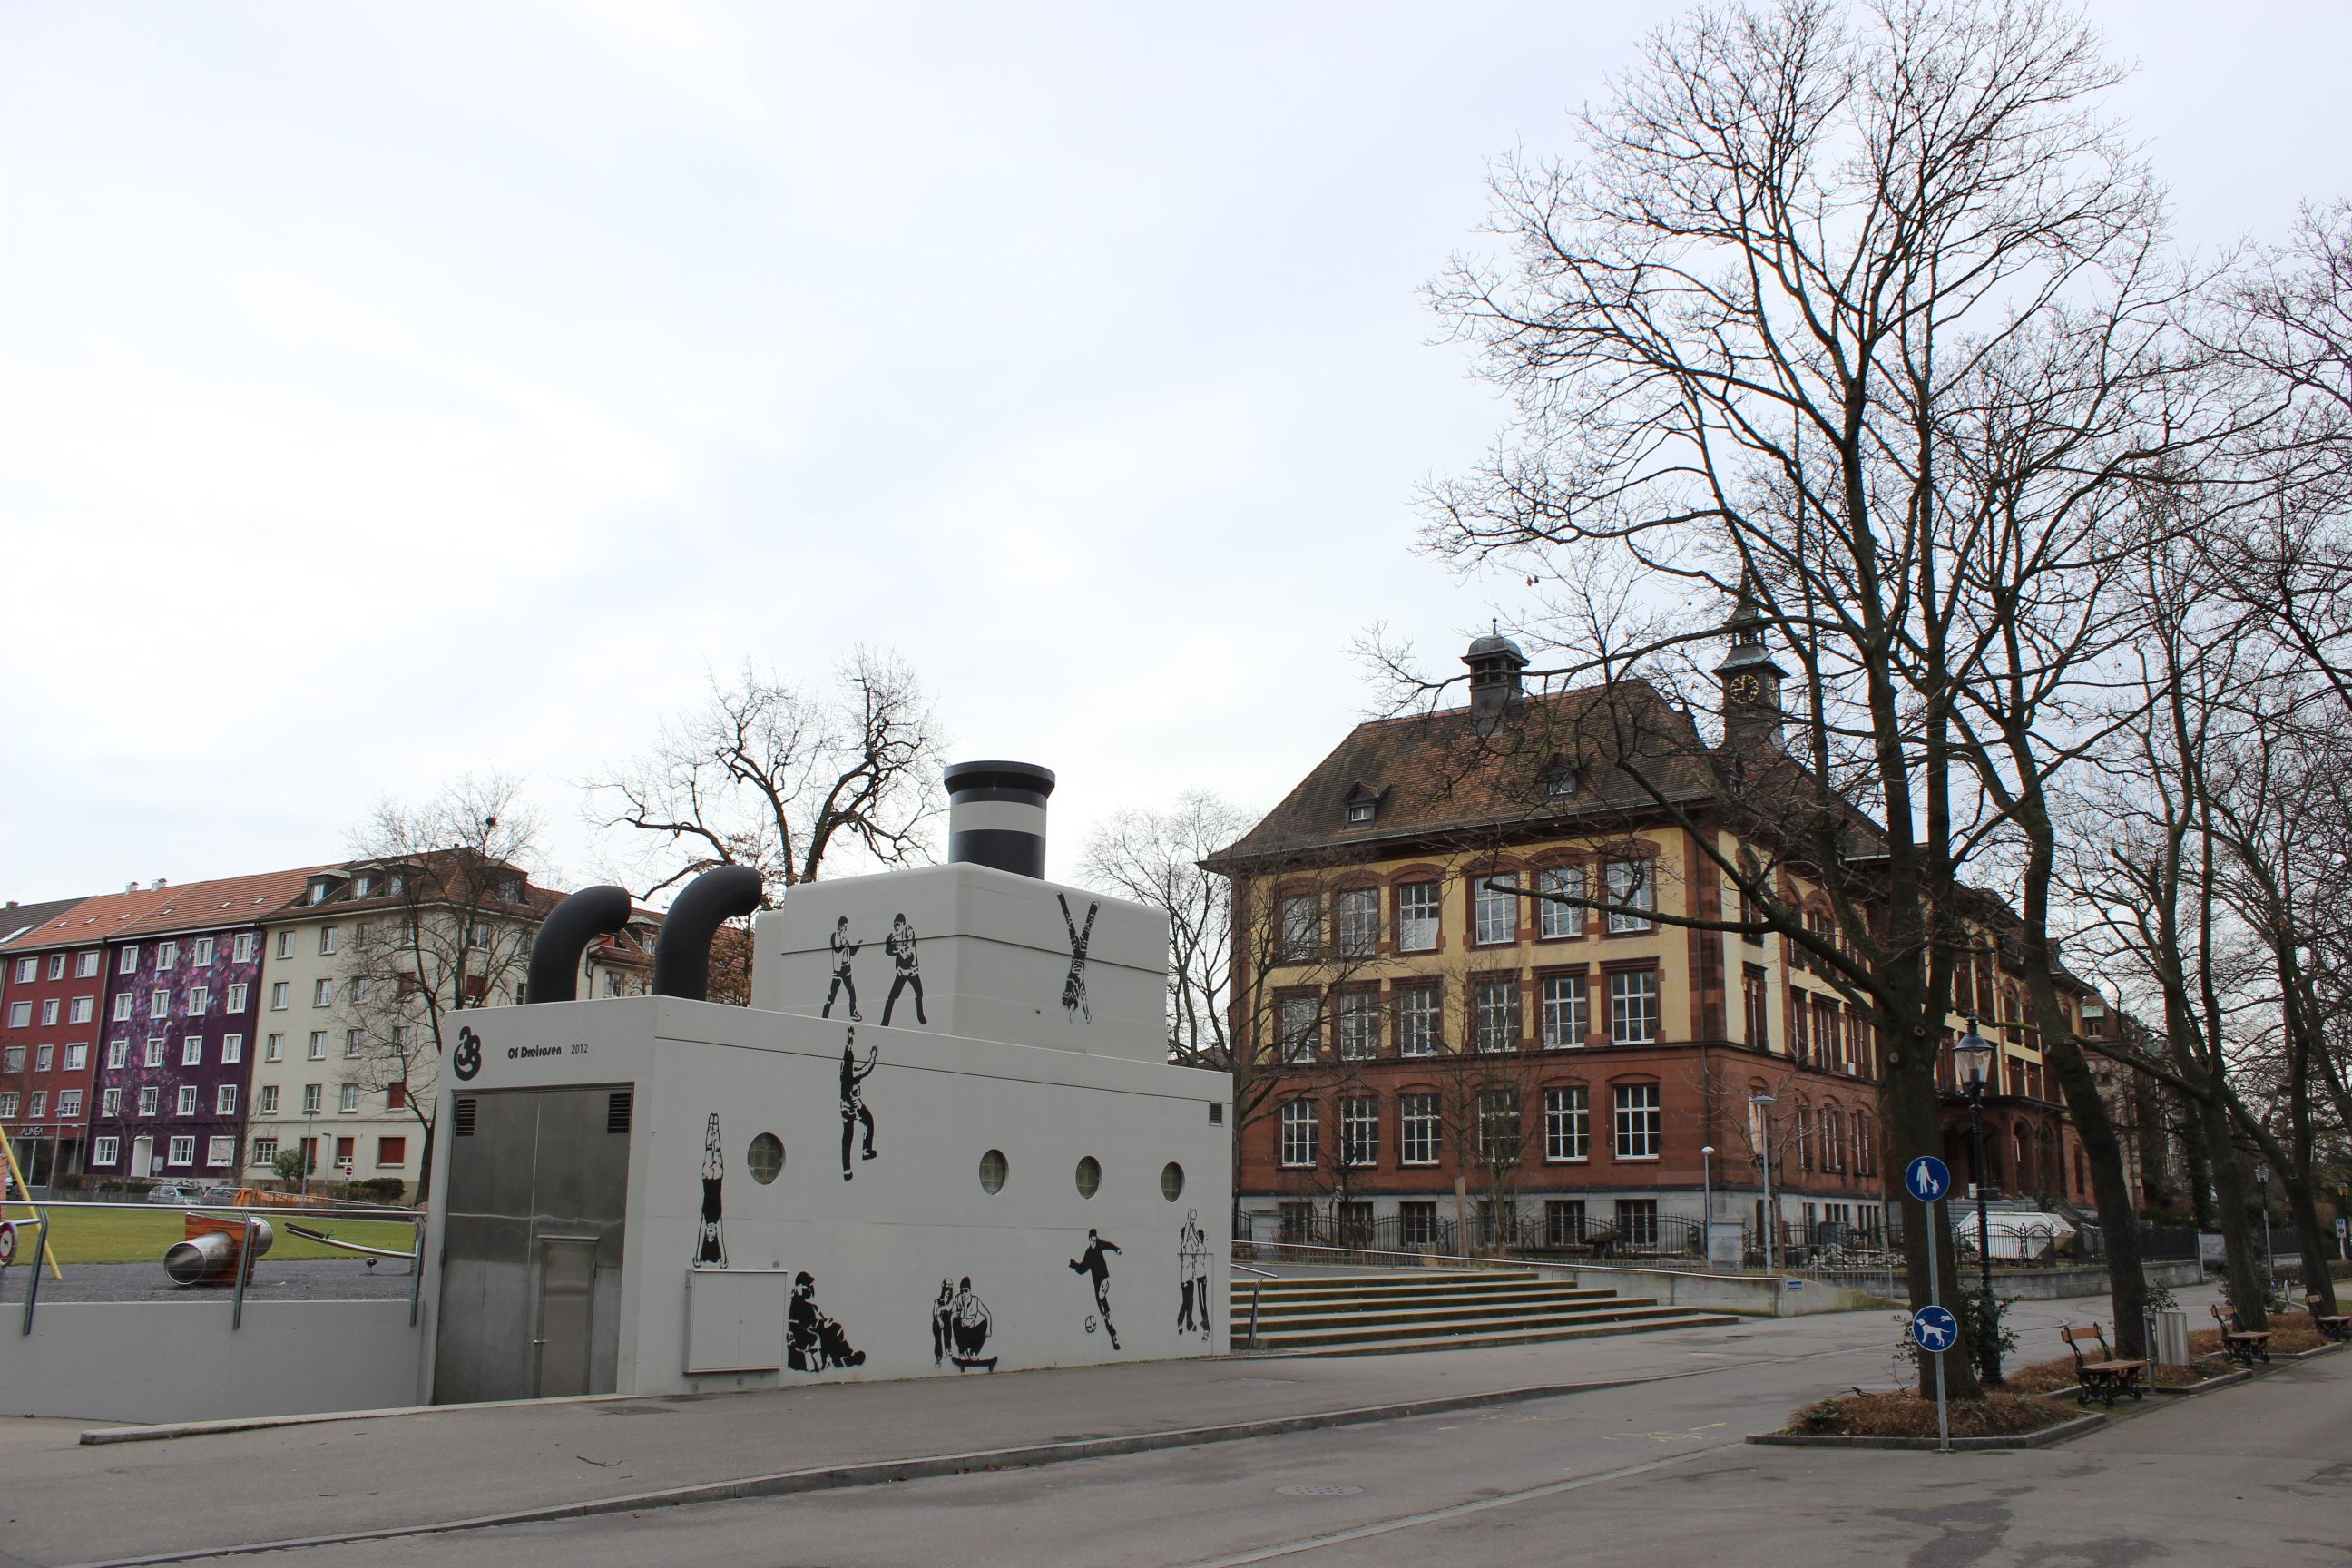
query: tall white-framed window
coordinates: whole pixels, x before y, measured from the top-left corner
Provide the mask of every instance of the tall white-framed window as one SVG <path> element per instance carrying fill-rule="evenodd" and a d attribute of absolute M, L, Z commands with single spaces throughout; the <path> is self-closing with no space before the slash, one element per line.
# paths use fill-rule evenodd
<path fill-rule="evenodd" d="M 52 982 L 65 978 L 69 956 L 62 952 L 50 955 L 48 963 L 48 977 Z"/>
<path fill-rule="evenodd" d="M 322 1008 L 332 1006 L 334 984 L 332 978 L 320 977 L 313 981 L 313 1007 Z"/>
<path fill-rule="evenodd" d="M 245 1037 L 241 1032 L 224 1035 L 220 1059 L 224 1065 L 236 1065 L 241 1063 Z"/>
<path fill-rule="evenodd" d="M 69 1021 L 74 1024 L 85 1024 L 94 1021 L 96 1006 L 96 997 L 88 995 L 73 998 L 69 1010 Z"/>
<path fill-rule="evenodd" d="M 215 1135 L 208 1138 L 206 1163 L 208 1167 L 224 1167 L 233 1164 L 235 1157 L 235 1139 L 233 1135 Z"/>
<path fill-rule="evenodd" d="M 226 1009 L 232 1013 L 241 1013 L 247 1010 L 248 995 L 248 985 L 245 983 L 233 983 L 226 988 Z"/>
<path fill-rule="evenodd" d="M 1538 936 L 1548 939 L 1575 938 L 1582 935 L 1586 911 L 1582 905 L 1561 902 L 1560 899 L 1582 899 L 1585 895 L 1585 872 L 1581 866 L 1548 868 L 1538 874 L 1537 890 L 1553 896 L 1538 901 Z"/>
<path fill-rule="evenodd" d="M 189 1035 L 184 1037 L 181 1066 L 197 1066 L 203 1063 L 203 1037 L 199 1035 Z"/>
<path fill-rule="evenodd" d="M 1616 1159 L 1656 1159 L 1662 1152 L 1662 1117 L 1659 1085 L 1654 1083 L 1620 1084 L 1614 1088 L 1614 1152 Z"/>
<path fill-rule="evenodd" d="M 176 967 L 179 945 L 173 940 L 158 943 L 156 953 L 155 968 L 160 972 Z"/>
<path fill-rule="evenodd" d="M 137 973 L 140 962 L 140 945 L 135 943 L 125 944 L 118 952 L 118 973 L 125 974 Z"/>
<path fill-rule="evenodd" d="M 215 954 L 215 939 L 209 936 L 194 939 L 192 944 L 192 963 L 197 966 L 208 965 L 213 962 Z"/>
<path fill-rule="evenodd" d="M 345 1031 L 343 1054 L 346 1059 L 355 1059 L 362 1056 L 363 1045 L 362 1031 L 355 1026 Z"/>
<path fill-rule="evenodd" d="M 152 1118 L 157 1115 L 160 1110 L 160 1086 L 148 1085 L 140 1087 L 138 1098 L 138 1115 L 142 1118 Z"/>
<path fill-rule="evenodd" d="M 110 1086 L 101 1091 L 100 1116 L 107 1119 L 119 1119 L 121 1113 L 122 1089 L 118 1086 Z"/>
<path fill-rule="evenodd" d="M 325 1060 L 327 1034 L 325 1030 L 313 1030 L 308 1035 L 307 1060 Z"/>
<path fill-rule="evenodd" d="M 1660 1015 L 1657 971 L 1651 968 L 1612 971 L 1608 975 L 1611 1038 L 1616 1044 L 1653 1043 L 1659 1036 Z"/>
<path fill-rule="evenodd" d="M 208 985 L 194 985 L 188 990 L 185 1013 L 191 1016 L 202 1016 L 209 1011 L 210 992 Z"/>
<path fill-rule="evenodd" d="M 116 995 L 111 1015 L 114 1021 L 128 1021 L 132 1018 L 135 998 L 131 994 L 126 992 Z"/>
<path fill-rule="evenodd" d="M 41 1022 L 46 1026 L 58 1025 L 60 1016 L 61 1005 L 59 1000 L 56 998 L 44 999 L 41 1005 Z"/>
<path fill-rule="evenodd" d="M 1341 1100 L 1342 1159 L 1351 1168 L 1371 1168 L 1378 1164 L 1379 1101 L 1375 1096 L 1348 1096 Z"/>
<path fill-rule="evenodd" d="M 1634 932 L 1653 930 L 1654 922 L 1645 914 L 1628 911 L 1653 910 L 1656 908 L 1654 863 L 1648 858 L 1612 860 L 1606 867 L 1607 900 L 1612 905 L 1625 907 L 1623 910 L 1613 910 L 1608 916 L 1608 930 L 1612 932 Z"/>
<path fill-rule="evenodd" d="M 281 1032 L 272 1032 L 266 1035 L 264 1061 L 277 1062 L 284 1059 L 285 1035 Z"/>
<path fill-rule="evenodd" d="M 16 961 L 16 982 L 22 984 L 30 984 L 37 980 L 38 973 L 38 960 L 31 956 L 24 956 Z"/>
<path fill-rule="evenodd" d="M 1544 1156 L 1547 1162 L 1559 1163 L 1588 1160 L 1590 1150 L 1590 1110 L 1588 1087 L 1580 1085 L 1548 1088 L 1544 1093 Z"/>
<path fill-rule="evenodd" d="M 92 1143 L 91 1163 L 96 1166 L 112 1167 L 120 1158 L 120 1137 L 113 1135 L 95 1137 Z"/>
<path fill-rule="evenodd" d="M 1524 1142 L 1523 1107 L 1519 1091 L 1512 1087 L 1481 1091 L 1476 1100 L 1476 1126 L 1479 1159 L 1489 1165 L 1505 1165 L 1517 1162 Z"/>
<path fill-rule="evenodd" d="M 26 1113 L 29 1119 L 41 1119 L 47 1115 L 48 1094 L 46 1089 L 37 1089 L 31 1091 Z"/>
<path fill-rule="evenodd" d="M 147 1068 L 158 1068 L 165 1065 L 166 1039 L 160 1036 L 148 1037 L 145 1042 L 143 1063 Z"/>
<path fill-rule="evenodd" d="M 150 1019 L 164 1018 L 170 1016 L 171 994 L 167 987 L 159 984 L 150 994 Z"/>
<path fill-rule="evenodd" d="M 19 1044 L 0 1048 L 0 1070 L 13 1075 L 24 1070 L 26 1056 L 26 1048 Z"/>
<path fill-rule="evenodd" d="M 1308 961 L 1316 956 L 1319 945 L 1320 900 L 1315 893 L 1286 896 L 1279 902 L 1278 960 L 1285 962 Z"/>
<path fill-rule="evenodd" d="M 252 1168 L 266 1170 L 274 1167 L 278 1152 L 278 1139 L 272 1137 L 256 1138 L 251 1146 L 251 1158 L 249 1163 Z"/>
<path fill-rule="evenodd" d="M 77 978 L 92 978 L 99 974 L 100 964 L 100 953 L 97 949 L 82 951 L 77 955 L 75 972 Z"/>
<path fill-rule="evenodd" d="M 269 1005 L 271 1010 L 285 1010 L 290 1004 L 290 982 L 278 981 L 271 984 L 269 994 Z"/>
<path fill-rule="evenodd" d="M 1589 991 L 1586 974 L 1579 973 L 1544 976 L 1539 983 L 1542 1047 L 1546 1049 L 1577 1048 L 1584 1046 L 1589 1031 Z"/>
<path fill-rule="evenodd" d="M 1402 952 L 1425 952 L 1438 949 L 1442 904 L 1442 885 L 1433 879 L 1402 883 L 1397 887 L 1398 945 Z"/>
<path fill-rule="evenodd" d="M 1381 892 L 1377 888 L 1349 889 L 1337 893 L 1334 902 L 1335 932 L 1340 953 L 1360 958 L 1376 952 L 1380 938 L 1380 912 Z"/>
<path fill-rule="evenodd" d="M 215 1100 L 215 1114 L 224 1117 L 236 1115 L 238 1100 L 238 1085 L 232 1083 L 224 1083 L 216 1086 Z"/>
<path fill-rule="evenodd" d="M 88 1066 L 89 1046 L 87 1042 L 73 1042 L 67 1046 L 65 1053 L 65 1068 L 68 1071 L 81 1071 Z"/>
<path fill-rule="evenodd" d="M 1400 986 L 1393 994 L 1398 1054 L 1403 1058 L 1433 1057 L 1439 1050 L 1443 1037 L 1443 1007 L 1441 988 L 1434 984 Z"/>
<path fill-rule="evenodd" d="M 319 928 L 317 950 L 320 955 L 331 955 L 338 951 L 340 940 L 340 929 L 332 925 L 324 925 Z"/>
<path fill-rule="evenodd" d="M 38 1072 L 47 1072 L 52 1069 L 55 1058 L 55 1046 L 50 1043 L 42 1043 L 35 1048 L 35 1070 Z"/>
<path fill-rule="evenodd" d="M 19 1091 L 12 1090 L 0 1090 L 0 1120 L 12 1119 L 17 1115 L 20 1102 Z"/>
<path fill-rule="evenodd" d="M 315 1115 L 323 1109 L 323 1086 L 316 1083 L 303 1085 L 302 1108 L 304 1114 Z"/>
<path fill-rule="evenodd" d="M 1378 1054 L 1381 1026 L 1381 1000 L 1377 992 L 1351 991 L 1341 994 L 1338 1000 L 1336 1023 L 1338 1052 L 1342 1059 L 1358 1060 L 1371 1058 Z"/>
<path fill-rule="evenodd" d="M 235 938 L 234 961 L 240 963 L 250 963 L 256 957 L 257 944 L 255 932 L 241 932 Z"/>
<path fill-rule="evenodd" d="M 78 1089 L 59 1090 L 58 1109 L 58 1117 L 66 1119 L 78 1118 L 81 1114 L 84 1091 Z"/>
<path fill-rule="evenodd" d="M 1281 1000 L 1278 1008 L 1281 1057 L 1286 1063 L 1305 1063 L 1314 1060 L 1318 1029 L 1318 1003 L 1312 997 L 1291 997 Z"/>
<path fill-rule="evenodd" d="M 340 1087 L 339 1112 L 346 1114 L 356 1113 L 361 1108 L 361 1087 L 355 1084 L 344 1084 Z"/>
<path fill-rule="evenodd" d="M 1474 1048 L 1484 1053 L 1515 1050 L 1520 1037 L 1519 1020 L 1520 989 L 1517 976 L 1475 978 L 1472 986 Z"/>
<path fill-rule="evenodd" d="M 1318 1163 L 1318 1105 L 1316 1100 L 1309 1098 L 1290 1100 L 1282 1107 L 1279 1126 L 1279 1163 L 1286 1168 L 1313 1168 Z"/>
<path fill-rule="evenodd" d="M 193 1116 L 198 1113 L 198 1103 L 199 1092 L 198 1086 L 194 1084 L 182 1084 L 177 1087 L 176 1104 L 176 1114 L 182 1116 Z"/>
<path fill-rule="evenodd" d="M 279 1110 L 280 1087 L 274 1084 L 261 1086 L 257 1109 L 264 1114 L 275 1114 Z"/>
<path fill-rule="evenodd" d="M 191 1166 L 194 1160 L 196 1141 L 194 1135 L 173 1135 L 169 1140 L 167 1159 L 170 1165 L 177 1167 Z"/>
<path fill-rule="evenodd" d="M 1413 1092 L 1400 1096 L 1400 1156 L 1402 1164 L 1422 1166 L 1438 1163 L 1441 1145 L 1441 1124 L 1439 1097 L 1433 1092 Z"/>
<path fill-rule="evenodd" d="M 1498 945 L 1517 942 L 1519 904 L 1516 879 L 1509 876 L 1479 879 L 1475 884 L 1473 931 L 1474 942 L 1479 945 Z"/>
<path fill-rule="evenodd" d="M 8 1023 L 11 1027 L 26 1027 L 31 1025 L 33 1010 L 31 1001 L 17 1001 L 8 1005 Z"/>
<path fill-rule="evenodd" d="M 294 955 L 295 933 L 291 929 L 282 929 L 277 932 L 275 943 L 275 956 L 279 959 L 289 959 Z"/>

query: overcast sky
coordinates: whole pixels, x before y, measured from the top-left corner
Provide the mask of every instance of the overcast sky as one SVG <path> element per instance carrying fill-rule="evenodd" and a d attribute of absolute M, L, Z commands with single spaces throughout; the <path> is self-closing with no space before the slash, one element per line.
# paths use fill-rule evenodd
<path fill-rule="evenodd" d="M 896 648 L 919 667 L 961 755 L 1019 756 L 1057 769 L 1053 869 L 1066 876 L 1093 820 L 1199 785 L 1265 807 L 1331 747 L 1371 699 L 1349 645 L 1378 620 L 1447 661 L 1509 595 L 1412 554 L 1414 483 L 1473 459 L 1498 418 L 1415 294 L 1483 216 L 1483 162 L 1506 149 L 1566 150 L 1568 120 L 1673 5 L 136 5 L 0 3 L 0 894 L 26 900 L 335 859 L 372 801 L 491 767 L 520 774 L 551 823 L 554 868 L 577 881 L 600 864 L 574 788 L 746 654 L 815 680 L 856 641 Z M 2299 200 L 2347 192 L 2339 74 L 2352 30 L 2343 5 L 2109 4 L 2094 8 L 2139 74 L 2118 100 L 2173 189 L 2181 237 L 2202 248 L 2284 231 Z"/>

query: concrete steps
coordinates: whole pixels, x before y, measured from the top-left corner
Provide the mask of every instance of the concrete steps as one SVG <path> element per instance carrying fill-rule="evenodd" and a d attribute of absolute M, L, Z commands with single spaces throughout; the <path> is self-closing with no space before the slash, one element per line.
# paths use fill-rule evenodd
<path fill-rule="evenodd" d="M 1530 1270 L 1502 1268 L 1488 1270 L 1422 1270 L 1289 1277 L 1260 1281 L 1239 1276 L 1233 1280 L 1230 1321 L 1237 1351 L 1248 1342 L 1255 1290 L 1255 1350 L 1282 1354 L 1349 1354 L 1503 1344 L 1736 1323 L 1737 1316 L 1664 1306 L 1654 1300 L 1544 1279 Z"/>

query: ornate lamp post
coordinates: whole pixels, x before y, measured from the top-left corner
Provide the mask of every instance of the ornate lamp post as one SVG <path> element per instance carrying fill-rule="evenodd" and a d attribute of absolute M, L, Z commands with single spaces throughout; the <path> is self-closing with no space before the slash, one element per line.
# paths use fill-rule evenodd
<path fill-rule="evenodd" d="M 1748 1103 L 1759 1111 L 1759 1144 L 1763 1186 L 1763 1252 L 1765 1271 L 1769 1274 L 1774 1267 L 1774 1250 L 1777 1218 L 1771 1192 L 1769 1108 L 1775 1103 L 1775 1097 L 1767 1093 L 1749 1095 Z"/>
<path fill-rule="evenodd" d="M 1991 1275 L 1986 1192 L 1986 1161 L 1981 1109 L 1984 1089 L 1994 1055 L 1993 1044 L 1977 1032 L 1977 1018 L 1969 1016 L 1967 1032 L 1952 1044 L 1953 1056 L 1968 1094 L 1970 1111 L 1983 1310 L 1992 1312 L 1994 1300 Z M 1996 1386 L 2002 1381 L 1997 1340 L 1989 1342 L 1984 1382 Z"/>

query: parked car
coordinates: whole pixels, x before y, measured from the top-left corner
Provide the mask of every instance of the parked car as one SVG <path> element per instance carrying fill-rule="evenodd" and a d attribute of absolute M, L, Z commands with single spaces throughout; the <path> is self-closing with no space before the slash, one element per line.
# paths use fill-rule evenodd
<path fill-rule="evenodd" d="M 219 1184 L 208 1184 L 201 1188 L 201 1203 L 209 1205 L 229 1205 L 236 1202 L 237 1189 L 229 1185 Z"/>
<path fill-rule="evenodd" d="M 205 1201 L 194 1184 L 182 1182 L 167 1181 L 155 1184 L 148 1190 L 145 1202 L 157 1205 L 191 1205 Z"/>

